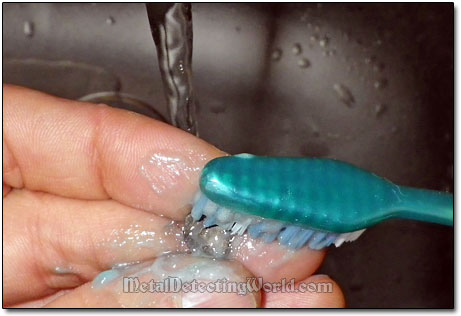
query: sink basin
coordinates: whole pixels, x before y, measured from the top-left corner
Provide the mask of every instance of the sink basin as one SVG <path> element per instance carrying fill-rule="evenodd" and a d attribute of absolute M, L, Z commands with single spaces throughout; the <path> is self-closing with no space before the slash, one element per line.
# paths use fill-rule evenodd
<path fill-rule="evenodd" d="M 344 160 L 374 172 L 400 184 L 439 190 L 453 191 L 454 121 L 454 12 L 453 3 L 439 4 L 196 4 L 192 5 L 194 34 L 193 70 L 195 87 L 200 105 L 198 116 L 200 136 L 229 153 L 249 152 L 254 154 L 327 157 Z M 76 99 L 95 93 L 109 91 L 135 96 L 140 103 L 155 108 L 158 117 L 168 117 L 155 50 L 143 4 L 10 4 L 3 4 L 4 27 L 3 32 L 3 81 L 30 87 L 64 97 Z M 342 285 L 349 307 L 454 307 L 454 233 L 452 228 L 401 220 L 393 220 L 368 230 L 358 241 L 330 251 L 320 272 L 328 274 Z M 117 104 L 147 115 L 155 115 L 141 107 Z"/>

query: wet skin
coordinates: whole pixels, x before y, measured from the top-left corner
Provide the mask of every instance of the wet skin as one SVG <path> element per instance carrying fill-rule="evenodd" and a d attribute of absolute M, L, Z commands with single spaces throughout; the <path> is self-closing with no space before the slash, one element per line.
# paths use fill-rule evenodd
<path fill-rule="evenodd" d="M 322 262 L 325 252 L 305 249 L 287 255 L 287 250 L 276 244 L 265 244 L 249 239 L 243 244 L 234 260 L 222 264 L 230 267 L 224 275 L 230 279 L 239 280 L 248 276 L 263 277 L 264 281 L 269 282 L 295 278 L 296 282 L 333 282 L 333 291 L 329 293 L 255 293 L 240 297 L 214 293 L 212 298 L 203 301 L 200 297 L 167 296 L 157 297 L 121 293 L 116 283 L 96 290 L 91 283 L 98 274 L 122 263 L 138 263 L 130 268 L 130 273 L 137 275 L 168 253 L 187 251 L 181 236 L 181 223 L 190 211 L 190 204 L 198 187 L 198 177 L 206 161 L 226 154 L 208 143 L 171 126 L 134 113 L 109 107 L 62 99 L 17 86 L 4 86 L 3 167 L 4 239 L 4 306 L 103 307 L 179 307 L 183 306 L 260 307 L 344 307 L 344 298 L 339 286 L 327 276 L 312 276 Z M 189 258 L 191 264 L 199 262 L 202 267 L 214 267 L 214 260 L 207 258 Z"/>

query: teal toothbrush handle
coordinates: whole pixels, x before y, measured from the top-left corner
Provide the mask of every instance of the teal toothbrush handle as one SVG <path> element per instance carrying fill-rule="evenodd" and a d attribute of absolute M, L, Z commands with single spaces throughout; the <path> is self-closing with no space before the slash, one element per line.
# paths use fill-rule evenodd
<path fill-rule="evenodd" d="M 345 233 L 364 229 L 391 218 L 405 218 L 449 225 L 453 225 L 453 195 L 445 193 L 399 186 L 372 173 L 344 162 L 329 159 L 307 158 L 273 157 L 246 155 L 222 157 L 212 160 L 205 166 L 200 179 L 200 190 L 212 201 L 222 206 L 242 213 L 266 218 L 324 231 L 338 233 Z"/>
<path fill-rule="evenodd" d="M 453 226 L 453 195 L 443 192 L 400 186 L 399 199 L 395 206 L 395 217 L 403 218 L 422 221 L 440 224 L 449 226 Z"/>

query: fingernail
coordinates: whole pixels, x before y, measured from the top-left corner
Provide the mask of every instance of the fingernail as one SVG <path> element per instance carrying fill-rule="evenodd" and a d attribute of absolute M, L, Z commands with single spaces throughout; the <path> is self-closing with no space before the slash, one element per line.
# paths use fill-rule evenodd
<path fill-rule="evenodd" d="M 311 281 L 315 281 L 321 279 L 329 279 L 330 277 L 326 274 L 315 274 L 317 275 L 313 275 L 309 278 L 310 280 Z"/>
<path fill-rule="evenodd" d="M 182 307 L 185 308 L 256 308 L 257 306 L 255 295 L 251 293 L 247 293 L 243 295 L 239 295 L 238 293 L 211 293 L 189 292 L 182 295 Z"/>

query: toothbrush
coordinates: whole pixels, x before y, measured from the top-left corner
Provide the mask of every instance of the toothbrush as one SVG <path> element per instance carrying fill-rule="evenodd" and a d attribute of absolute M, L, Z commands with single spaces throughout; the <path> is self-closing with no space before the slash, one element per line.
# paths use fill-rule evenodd
<path fill-rule="evenodd" d="M 205 166 L 200 177 L 200 191 L 197 195 L 191 213 L 192 218 L 196 221 L 203 220 L 204 227 L 219 226 L 235 235 L 241 235 L 246 232 L 254 238 L 260 238 L 269 243 L 277 240 L 281 244 L 293 249 L 298 249 L 306 245 L 312 249 L 321 249 L 334 243 L 338 248 L 343 242 L 356 240 L 367 228 L 391 218 L 404 218 L 453 226 L 453 195 L 449 193 L 399 186 L 374 174 L 347 163 L 329 159 L 308 158 L 268 157 L 241 154 L 214 159 Z"/>

